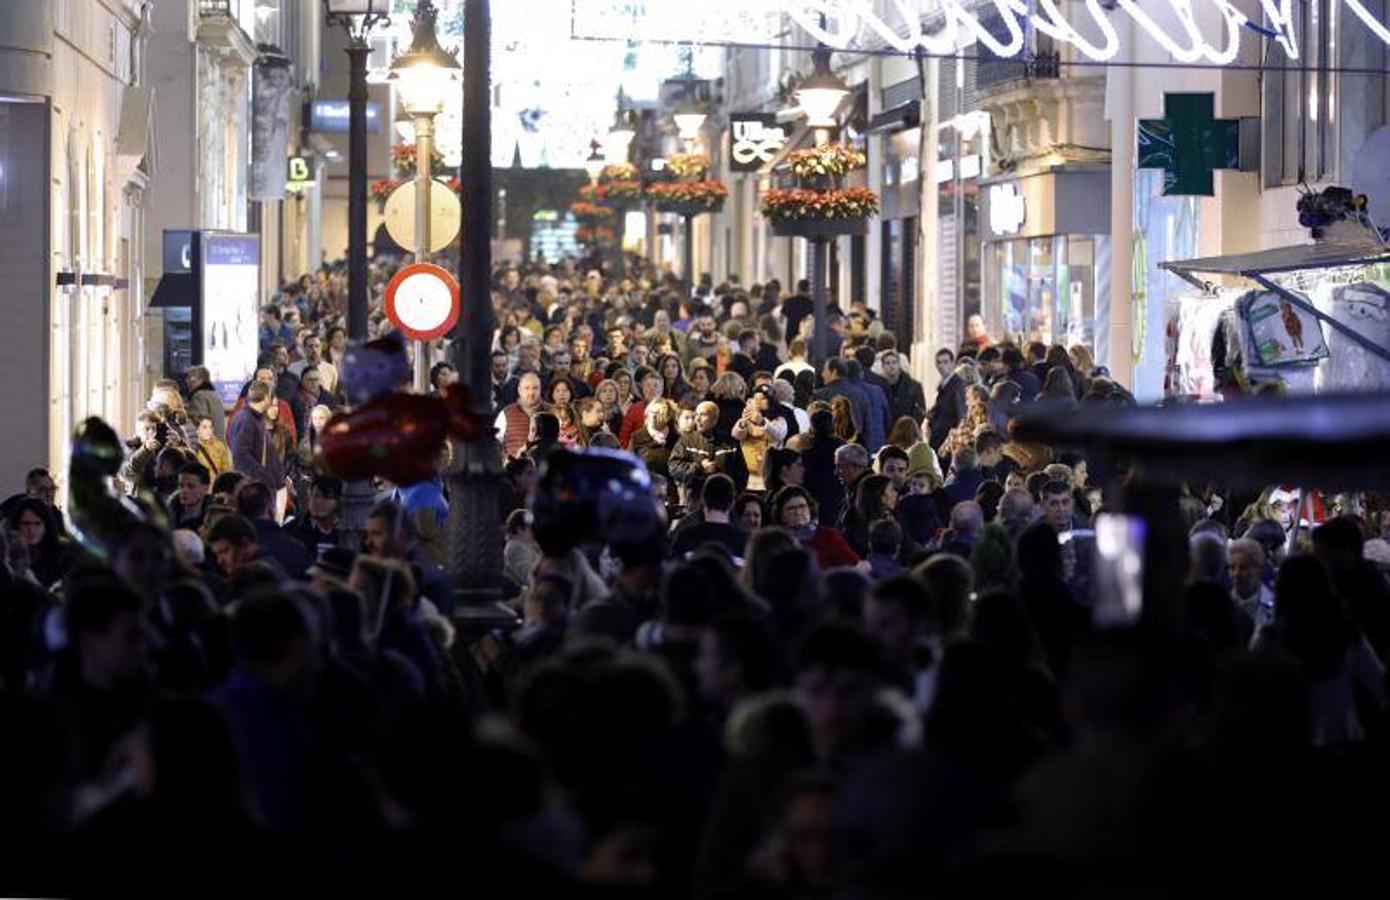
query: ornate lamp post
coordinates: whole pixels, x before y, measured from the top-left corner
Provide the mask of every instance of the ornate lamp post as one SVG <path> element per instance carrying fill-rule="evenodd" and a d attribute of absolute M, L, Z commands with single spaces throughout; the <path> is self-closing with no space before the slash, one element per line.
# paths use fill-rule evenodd
<path fill-rule="evenodd" d="M 835 114 L 844 98 L 849 94 L 849 88 L 830 68 L 831 52 L 822 42 L 812 54 L 813 73 L 801 81 L 794 92 L 794 96 L 810 127 L 814 129 L 817 146 L 829 142 L 830 131 L 837 125 Z M 817 365 L 824 365 L 828 345 L 827 258 L 828 243 L 833 237 L 830 233 L 807 235 L 810 245 L 813 312 L 815 328 L 812 338 L 812 353 Z"/>
<path fill-rule="evenodd" d="M 416 152 L 415 213 L 415 238 L 413 251 L 417 262 L 424 261 L 431 249 L 430 219 L 431 215 L 432 162 L 434 153 L 434 117 L 443 111 L 448 91 L 456 87 L 461 78 L 462 70 L 455 58 L 438 44 L 435 27 L 437 13 L 431 0 L 420 0 L 416 8 L 411 46 L 392 63 L 388 78 L 395 86 L 405 112 L 413 122 Z M 415 346 L 414 379 L 416 391 L 423 393 L 428 391 L 428 350 L 424 342 L 417 341 Z"/>
<path fill-rule="evenodd" d="M 350 67 L 349 104 L 349 202 L 348 295 L 347 323 L 350 340 L 364 340 L 367 336 L 368 309 L 367 204 L 367 177 L 366 110 L 368 95 L 366 64 L 369 49 L 366 37 L 374 25 L 388 21 L 390 0 L 324 0 L 327 23 L 342 25 L 349 38 L 347 49 Z"/>
<path fill-rule="evenodd" d="M 491 300 L 492 170 L 491 166 L 490 13 L 488 0 L 465 0 L 462 157 L 461 171 L 463 219 L 459 269 L 463 308 L 455 334 L 456 365 L 464 381 L 472 388 L 478 413 L 490 424 L 494 415 L 491 386 L 490 351 L 495 322 Z M 450 575 L 456 590 L 456 622 L 476 626 L 496 618 L 515 618 L 495 605 L 501 596 L 502 534 L 500 511 L 503 472 L 498 443 L 489 432 L 472 441 L 458 444 L 454 468 L 450 473 Z"/>

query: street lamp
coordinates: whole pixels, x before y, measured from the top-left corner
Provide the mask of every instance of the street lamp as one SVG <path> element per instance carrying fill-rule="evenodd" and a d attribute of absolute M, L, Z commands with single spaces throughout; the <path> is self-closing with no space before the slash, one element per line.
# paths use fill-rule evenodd
<path fill-rule="evenodd" d="M 463 73 L 456 59 L 439 45 L 435 28 L 437 13 L 431 0 L 419 0 L 412 26 L 412 45 L 391 64 L 388 80 L 395 86 L 405 112 L 412 119 L 415 135 L 416 160 L 415 211 L 415 260 L 422 263 L 431 250 L 430 225 L 433 147 L 434 141 L 434 117 L 443 111 L 448 92 L 456 89 Z M 415 348 L 415 388 L 420 394 L 428 391 L 428 349 L 424 341 L 417 341 Z"/>
<path fill-rule="evenodd" d="M 591 151 L 584 163 L 584 168 L 590 180 L 591 185 L 595 185 L 606 163 L 604 155 L 601 151 L 602 146 L 596 139 L 592 139 L 590 145 Z"/>
<path fill-rule="evenodd" d="M 328 24 L 340 24 L 347 33 L 350 70 L 349 103 L 348 294 L 347 322 L 349 338 L 360 341 L 367 338 L 368 309 L 367 208 L 367 165 L 366 114 L 368 95 L 366 66 L 369 49 L 366 38 L 373 25 L 388 21 L 390 0 L 323 0 Z"/>
<path fill-rule="evenodd" d="M 814 134 L 816 144 L 821 145 L 829 142 L 830 132 L 837 124 L 835 115 L 844 99 L 850 92 L 848 86 L 830 68 L 832 52 L 823 42 L 812 52 L 813 72 L 801 80 L 794 92 L 794 97 Z M 824 364 L 828 346 L 828 307 L 826 277 L 829 235 L 809 236 L 814 330 L 812 338 L 812 355 L 817 366 Z M 824 28 L 824 14 L 820 22 Z"/>
<path fill-rule="evenodd" d="M 832 52 L 823 42 L 812 52 L 813 68 L 812 74 L 802 80 L 794 92 L 795 99 L 807 118 L 807 124 L 816 130 L 833 128 L 836 124 L 835 114 L 843 100 L 850 92 L 845 83 L 831 70 L 830 63 Z"/>
<path fill-rule="evenodd" d="M 708 115 L 693 104 L 681 104 L 673 114 L 672 118 L 677 127 L 679 137 L 685 142 L 692 145 L 699 140 L 700 134 Z"/>
<path fill-rule="evenodd" d="M 630 147 L 637 134 L 637 119 L 635 111 L 625 106 L 623 91 L 619 88 L 616 111 L 613 124 L 609 131 L 604 144 L 605 157 L 609 163 L 628 162 Z"/>

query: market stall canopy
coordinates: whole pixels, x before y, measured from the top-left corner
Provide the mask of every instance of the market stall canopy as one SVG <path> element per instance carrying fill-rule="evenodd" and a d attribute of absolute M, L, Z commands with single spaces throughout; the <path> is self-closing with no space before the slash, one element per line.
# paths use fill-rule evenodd
<path fill-rule="evenodd" d="M 1219 404 L 1124 408 L 1100 406 L 1073 411 L 1027 413 L 1012 422 L 1010 433 L 1019 440 L 1081 449 L 1117 461 L 1130 461 L 1141 467 L 1146 477 L 1199 485 L 1208 481 L 1235 487 L 1262 487 L 1273 484 L 1291 484 L 1328 490 L 1390 489 L 1390 392 L 1309 396 L 1292 398 L 1254 397 Z"/>
<path fill-rule="evenodd" d="M 1323 242 L 1277 248 L 1241 254 L 1235 254 L 1159 263 L 1159 267 L 1191 280 L 1194 275 L 1234 275 L 1248 277 L 1255 274 L 1275 274 L 1303 270 L 1390 263 L 1390 246 L 1369 240 L 1353 243 Z"/>

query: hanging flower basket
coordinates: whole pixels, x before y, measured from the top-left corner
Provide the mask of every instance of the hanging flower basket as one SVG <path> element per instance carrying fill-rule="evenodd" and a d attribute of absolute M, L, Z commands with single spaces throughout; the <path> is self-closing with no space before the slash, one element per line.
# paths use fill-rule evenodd
<path fill-rule="evenodd" d="M 649 185 L 646 192 L 647 198 L 653 202 L 658 212 L 668 212 L 686 216 L 721 211 L 728 194 L 728 188 L 722 182 L 707 180 L 703 181 L 662 182 Z"/>
<path fill-rule="evenodd" d="M 601 170 L 597 180 L 600 185 L 607 185 L 617 182 L 634 182 L 640 180 L 640 173 L 635 165 L 628 163 L 608 164 Z"/>
<path fill-rule="evenodd" d="M 869 217 L 879 212 L 879 198 L 873 191 L 863 188 L 849 188 L 836 190 L 818 191 L 800 188 L 789 190 L 769 190 L 762 196 L 762 215 L 773 223 L 775 233 L 783 234 L 779 227 L 788 222 L 842 222 L 859 223 L 862 228 Z M 862 233 L 862 231 L 843 231 L 833 233 Z"/>
<path fill-rule="evenodd" d="M 607 221 L 613 218 L 615 214 L 613 209 L 584 201 L 577 201 L 571 204 L 570 211 L 580 223 L 593 224 Z"/>
<path fill-rule="evenodd" d="M 706 179 L 710 166 L 710 160 L 708 156 L 701 154 L 675 154 L 667 159 L 666 170 L 677 178 L 695 181 L 702 181 Z"/>
<path fill-rule="evenodd" d="M 787 163 L 796 177 L 803 180 L 828 176 L 832 178 L 839 178 L 851 171 L 864 168 L 867 163 L 867 156 L 863 153 L 839 143 L 831 143 L 792 152 L 787 157 Z"/>
<path fill-rule="evenodd" d="M 614 229 L 603 226 L 583 226 L 575 230 L 575 240 L 580 243 L 602 248 L 612 246 L 616 241 L 616 233 Z"/>

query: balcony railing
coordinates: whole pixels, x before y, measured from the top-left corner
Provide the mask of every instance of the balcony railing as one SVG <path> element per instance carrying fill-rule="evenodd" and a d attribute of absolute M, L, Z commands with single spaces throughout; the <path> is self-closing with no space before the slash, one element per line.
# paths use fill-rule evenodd
<path fill-rule="evenodd" d="M 1020 81 L 1040 79 L 1057 79 L 1060 73 L 1060 55 L 1055 51 L 1044 51 L 1033 54 L 1027 58 L 1003 58 L 990 55 L 983 50 L 977 60 L 975 84 L 977 89 L 982 91 Z"/>

